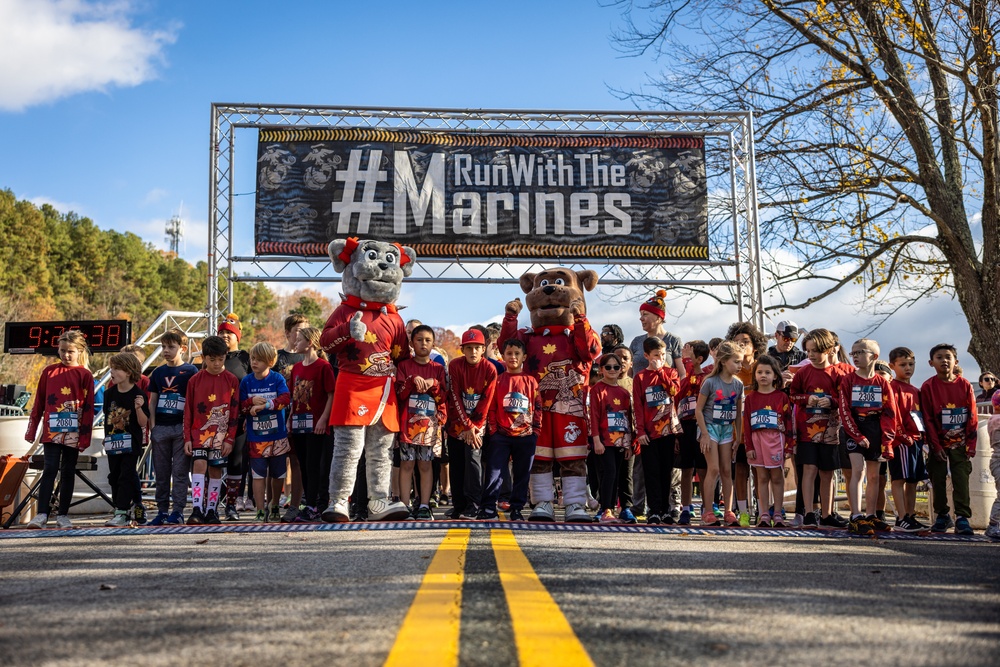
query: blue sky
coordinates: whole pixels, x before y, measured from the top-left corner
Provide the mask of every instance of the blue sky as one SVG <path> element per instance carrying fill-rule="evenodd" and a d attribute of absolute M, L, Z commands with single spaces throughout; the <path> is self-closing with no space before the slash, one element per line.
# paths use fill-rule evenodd
<path fill-rule="evenodd" d="M 635 89 L 666 63 L 644 58 L 625 58 L 612 46 L 611 33 L 623 25 L 618 10 L 591 0 L 476 2 L 290 2 L 163 0 L 0 0 L 0 134 L 3 138 L 0 184 L 20 197 L 91 217 L 100 227 L 131 231 L 164 248 L 164 222 L 180 210 L 188 226 L 183 256 L 193 262 L 205 258 L 207 245 L 208 151 L 211 102 L 527 109 L 631 109 L 631 103 L 616 98 L 611 89 Z M 516 286 L 413 286 L 405 288 L 401 302 L 409 305 L 407 315 L 454 329 L 498 318 L 506 301 L 520 294 Z M 969 337 L 957 302 L 936 298 L 901 313 L 874 333 L 885 349 L 905 343 L 919 352 L 944 339 L 955 343 L 970 376 L 978 371 L 965 349 Z M 826 325 L 851 341 L 866 323 L 855 304 L 858 295 L 848 293 L 790 317 L 806 328 Z M 685 339 L 720 336 L 737 313 L 699 300 L 667 326 Z M 600 289 L 588 299 L 594 325 L 617 321 L 630 337 L 639 333 L 637 303 L 616 304 Z M 241 182 L 238 172 L 237 193 L 253 189 L 253 177 Z M 237 142 L 237 151 L 254 153 L 255 144 Z M 252 230 L 252 220 L 237 220 L 237 229 Z M 337 285 L 314 286 L 336 295 Z M 241 204 L 236 213 L 253 209 Z"/>

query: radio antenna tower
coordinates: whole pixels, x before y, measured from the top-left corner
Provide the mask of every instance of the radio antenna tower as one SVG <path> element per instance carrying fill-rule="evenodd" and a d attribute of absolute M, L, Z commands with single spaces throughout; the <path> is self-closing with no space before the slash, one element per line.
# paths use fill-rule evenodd
<path fill-rule="evenodd" d="M 165 240 L 168 245 L 170 252 L 175 256 L 179 256 L 180 247 L 184 234 L 184 222 L 179 212 L 178 214 L 173 216 L 167 221 L 165 229 Z"/>

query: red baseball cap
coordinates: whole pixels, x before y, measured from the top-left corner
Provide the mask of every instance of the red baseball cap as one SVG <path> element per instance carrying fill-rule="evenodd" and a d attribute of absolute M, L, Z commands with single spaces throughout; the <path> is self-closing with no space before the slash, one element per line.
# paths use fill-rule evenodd
<path fill-rule="evenodd" d="M 484 335 L 477 329 L 470 329 L 463 333 L 461 340 L 461 345 L 464 346 L 468 344 L 476 344 L 485 345 L 486 344 Z"/>

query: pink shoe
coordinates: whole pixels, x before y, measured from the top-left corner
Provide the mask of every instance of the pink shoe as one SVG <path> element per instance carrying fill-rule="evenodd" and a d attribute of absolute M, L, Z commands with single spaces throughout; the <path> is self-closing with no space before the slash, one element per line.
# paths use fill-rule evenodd
<path fill-rule="evenodd" d="M 720 521 L 712 511 L 703 507 L 702 509 L 701 522 L 701 526 L 712 527 L 716 527 L 721 525 Z"/>
<path fill-rule="evenodd" d="M 739 527 L 739 520 L 735 513 L 727 510 L 724 515 L 723 522 L 726 525 L 732 527 Z"/>

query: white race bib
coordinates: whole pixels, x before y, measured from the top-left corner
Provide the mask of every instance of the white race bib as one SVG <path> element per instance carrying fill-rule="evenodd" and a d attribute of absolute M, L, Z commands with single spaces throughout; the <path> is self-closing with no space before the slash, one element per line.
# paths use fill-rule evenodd
<path fill-rule="evenodd" d="M 310 413 L 300 413 L 292 415 L 292 433 L 312 433 L 314 429 L 313 415 Z"/>
<path fill-rule="evenodd" d="M 157 414 L 167 414 L 176 415 L 183 414 L 185 406 L 185 397 L 177 393 L 171 393 L 167 394 L 159 394 L 156 409 Z"/>
<path fill-rule="evenodd" d="M 118 455 L 132 452 L 132 441 L 131 434 L 127 433 L 117 433 L 119 434 L 106 435 L 103 442 L 104 449 L 108 455 Z"/>
<path fill-rule="evenodd" d="M 882 408 L 882 387 L 878 385 L 853 385 L 851 395 L 851 405 L 855 408 Z"/>
<path fill-rule="evenodd" d="M 779 417 L 776 411 L 769 409 L 754 410 L 750 415 L 751 430 L 757 430 L 768 429 L 775 430 L 779 430 Z"/>

